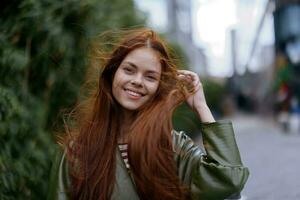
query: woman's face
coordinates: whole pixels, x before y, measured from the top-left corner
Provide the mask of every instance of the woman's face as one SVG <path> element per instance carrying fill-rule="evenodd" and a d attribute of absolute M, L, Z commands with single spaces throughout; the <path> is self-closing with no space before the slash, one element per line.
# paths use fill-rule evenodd
<path fill-rule="evenodd" d="M 118 68 L 115 74 L 113 81 L 112 91 L 113 95 L 119 104 L 125 109 L 133 111 L 138 109 L 151 99 L 155 94 L 158 88 L 160 80 L 161 74 L 161 66 L 159 58 L 157 53 L 151 48 L 141 47 L 130 52 L 124 59 Z"/>

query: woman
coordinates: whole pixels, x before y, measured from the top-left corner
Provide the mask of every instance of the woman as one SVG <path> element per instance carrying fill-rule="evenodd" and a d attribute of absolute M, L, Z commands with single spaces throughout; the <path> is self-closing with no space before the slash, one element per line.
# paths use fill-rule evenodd
<path fill-rule="evenodd" d="M 144 29 L 139 29 L 128 31 L 109 56 L 105 58 L 98 81 L 97 88 L 86 102 L 85 106 L 80 107 L 74 115 L 73 126 L 68 125 L 67 133 L 62 142 L 64 150 L 58 153 L 52 169 L 48 199 L 131 199 L 225 199 L 241 191 L 248 177 L 248 169 L 243 167 L 234 137 L 231 123 L 215 121 L 206 103 L 201 83 L 198 76 L 193 72 L 185 70 L 177 70 L 164 44 L 152 30 Z M 177 132 L 172 129 L 171 117 L 175 108 L 184 101 L 197 113 L 201 122 L 201 127 L 206 153 L 193 144 L 192 140 L 182 132 Z"/>

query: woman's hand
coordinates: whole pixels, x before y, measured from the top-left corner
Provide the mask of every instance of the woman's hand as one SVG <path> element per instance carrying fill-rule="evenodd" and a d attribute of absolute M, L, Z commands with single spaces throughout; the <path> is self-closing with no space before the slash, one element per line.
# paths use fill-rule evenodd
<path fill-rule="evenodd" d="M 199 117 L 202 122 L 213 122 L 215 121 L 209 108 L 207 105 L 204 93 L 202 84 L 198 75 L 194 72 L 186 70 L 177 70 L 178 72 L 178 78 L 186 83 L 187 88 L 189 92 L 189 96 L 187 96 L 186 101 L 193 111 L 197 112 L 197 113 Z"/>

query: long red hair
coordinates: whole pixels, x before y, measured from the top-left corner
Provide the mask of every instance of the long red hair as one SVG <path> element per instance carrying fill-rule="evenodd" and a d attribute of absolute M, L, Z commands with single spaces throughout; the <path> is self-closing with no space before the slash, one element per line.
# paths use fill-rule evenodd
<path fill-rule="evenodd" d="M 156 33 L 148 29 L 136 29 L 128 31 L 120 31 L 122 40 L 115 46 L 110 54 L 103 57 L 104 49 L 97 49 L 99 53 L 96 57 L 101 63 L 96 62 L 100 70 L 96 88 L 83 103 L 80 104 L 71 115 L 71 120 L 66 127 L 66 134 L 62 141 L 66 149 L 72 183 L 71 194 L 73 199 L 92 199 L 105 200 L 110 199 L 113 191 L 116 178 L 116 160 L 117 140 L 120 134 L 120 129 L 122 122 L 118 114 L 118 112 L 122 109 L 112 95 L 112 84 L 115 73 L 124 58 L 133 50 L 142 47 L 148 47 L 158 52 L 160 58 L 162 69 L 162 73 L 158 90 L 154 98 L 134 114 L 136 117 L 130 129 L 128 145 L 128 149 L 130 168 L 136 184 L 139 195 L 141 199 L 185 199 L 188 193 L 186 189 L 181 183 L 177 175 L 177 171 L 174 159 L 174 153 L 172 149 L 172 115 L 174 110 L 185 98 L 185 91 L 181 82 L 177 79 L 176 68 L 174 61 L 170 56 L 165 44 Z M 110 33 L 105 34 L 113 40 Z"/>

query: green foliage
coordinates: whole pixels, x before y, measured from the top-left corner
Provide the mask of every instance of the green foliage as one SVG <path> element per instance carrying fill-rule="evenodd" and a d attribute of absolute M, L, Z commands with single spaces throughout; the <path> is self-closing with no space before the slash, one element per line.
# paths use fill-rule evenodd
<path fill-rule="evenodd" d="M 200 121 L 198 117 L 195 112 L 193 112 L 189 106 L 188 107 L 187 103 L 184 103 L 177 108 L 176 109 L 173 116 L 173 121 L 174 129 L 180 131 L 185 131 L 189 136 L 193 138 L 197 136 L 197 133 L 199 136 Z"/>
<path fill-rule="evenodd" d="M 91 37 L 105 30 L 110 29 L 143 25 L 144 20 L 137 16 L 132 0 L 88 0 L 84 1 L 76 0 L 69 1 L 53 0 L 16 0 L 11 2 L 5 1 L 1 3 L 0 14 L 0 102 L 0 199 L 44 199 L 47 192 L 49 173 L 54 146 L 52 132 L 54 123 L 61 123 L 57 117 L 61 108 L 71 107 L 75 103 L 87 64 L 87 45 Z"/>
<path fill-rule="evenodd" d="M 186 55 L 184 51 L 178 43 L 174 42 L 170 42 L 169 45 L 171 51 L 171 55 L 172 57 L 176 62 L 177 67 L 180 69 L 188 69 L 188 60 Z"/>
<path fill-rule="evenodd" d="M 42 102 L 40 102 L 30 96 L 25 95 L 20 99 L 27 98 L 26 103 L 21 102 L 19 98 L 8 89 L 4 88 L 0 88 L 0 114 L 1 118 L 0 127 L 0 143 L 1 147 L 0 156 L 0 168 L 1 172 L 0 191 L 0 199 L 24 199 L 24 197 L 34 199 L 38 199 L 43 195 L 47 188 L 45 183 L 48 179 L 51 148 L 51 142 L 50 135 L 45 133 L 42 127 L 43 121 L 45 118 L 42 107 Z"/>
<path fill-rule="evenodd" d="M 226 92 L 225 86 L 215 81 L 208 78 L 202 78 L 202 81 L 206 99 L 208 105 L 211 109 L 213 113 L 218 114 L 222 114 L 222 99 L 224 99 L 224 96 Z"/>

